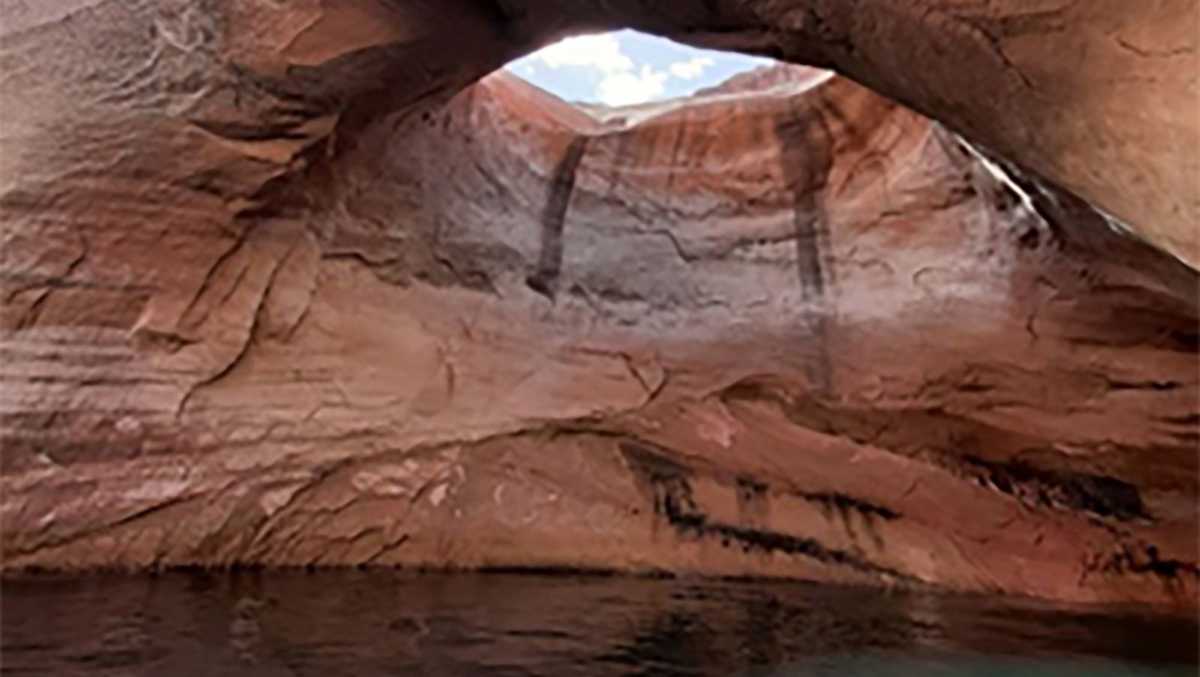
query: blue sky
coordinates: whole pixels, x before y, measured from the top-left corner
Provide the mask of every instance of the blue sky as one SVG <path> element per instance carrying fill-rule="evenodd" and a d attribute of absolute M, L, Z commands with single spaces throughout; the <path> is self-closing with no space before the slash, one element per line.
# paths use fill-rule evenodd
<path fill-rule="evenodd" d="M 698 49 L 630 30 L 571 37 L 511 63 L 506 68 L 524 79 L 566 100 L 606 104 L 611 106 L 626 105 L 690 95 L 698 89 L 714 85 L 733 75 L 771 62 L 765 59 L 730 53 Z"/>

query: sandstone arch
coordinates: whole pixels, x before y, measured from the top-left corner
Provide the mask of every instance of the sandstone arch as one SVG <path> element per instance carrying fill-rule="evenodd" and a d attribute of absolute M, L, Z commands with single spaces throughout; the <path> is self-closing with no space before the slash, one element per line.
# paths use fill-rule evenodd
<path fill-rule="evenodd" d="M 628 25 L 700 44 L 748 50 L 834 68 L 947 124 L 984 148 L 1120 217 L 1150 243 L 1196 264 L 1194 3 L 935 3 L 732 2 L 674 3 L 668 12 L 643 3 L 456 2 L 74 2 L 4 7 L 2 173 L 6 565 L 59 566 L 263 563 L 535 564 L 767 574 L 998 590 L 1072 599 L 1195 603 L 1196 278 L 1193 270 L 1111 230 L 1084 204 L 1050 188 L 1029 213 L 946 131 L 843 79 L 769 95 L 728 95 L 628 127 L 607 127 L 498 77 L 458 92 L 511 58 L 570 31 Z M 546 176 L 573 144 L 582 242 L 608 229 L 610 251 L 579 244 L 532 272 Z M 704 129 L 734 116 L 717 178 L 687 167 L 720 146 Z M 549 303 L 525 273 L 556 275 Z M 691 241 L 666 224 L 698 226 L 721 219 Z M 645 254 L 645 269 L 620 269 Z M 683 139 L 678 158 L 664 143 Z"/>

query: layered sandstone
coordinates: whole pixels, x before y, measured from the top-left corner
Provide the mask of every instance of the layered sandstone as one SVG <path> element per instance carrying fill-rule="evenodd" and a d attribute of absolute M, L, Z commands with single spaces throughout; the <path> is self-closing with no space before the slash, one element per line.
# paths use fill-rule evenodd
<path fill-rule="evenodd" d="M 353 108 L 328 119 L 305 114 L 312 93 L 288 93 L 297 109 L 256 108 L 259 117 L 297 115 L 297 124 L 261 138 L 233 124 L 149 116 L 141 124 L 171 126 L 177 146 L 123 148 L 138 133 L 127 109 L 107 154 L 74 158 L 61 192 L 9 192 L 3 263 L 3 518 L 5 567 L 70 568 L 193 565 L 395 565 L 449 567 L 544 567 L 765 576 L 1027 594 L 1056 599 L 1194 605 L 1197 586 L 1197 274 L 1175 259 L 1118 232 L 1085 204 L 1052 188 L 1023 199 L 954 133 L 847 80 L 804 69 L 774 70 L 687 101 L 588 114 L 500 72 L 445 102 L 451 91 L 385 112 Z M 308 147 L 315 128 L 342 130 L 340 138 Z M 257 101 L 239 80 L 237 112 Z"/>
<path fill-rule="evenodd" d="M 116 211 L 135 214 L 152 209 L 176 231 L 222 227 L 235 213 L 261 205 L 263 187 L 308 165 L 304 152 L 334 144 L 387 113 L 442 100 L 516 56 L 571 32 L 629 26 L 695 44 L 753 52 L 838 71 L 947 125 L 1041 181 L 1070 189 L 1149 241 L 1195 266 L 1199 265 L 1200 115 L 1199 5 L 1192 0 L 999 0 L 983 3 L 960 0 L 862 0 L 681 0 L 668 5 L 630 0 L 444 0 L 301 0 L 286 3 L 222 0 L 198 4 L 189 0 L 0 0 L 0 100 L 4 101 L 4 127 L 0 129 L 0 207 L 24 234 L 36 228 L 23 213 L 35 208 L 73 220 L 90 200 L 133 201 Z"/>

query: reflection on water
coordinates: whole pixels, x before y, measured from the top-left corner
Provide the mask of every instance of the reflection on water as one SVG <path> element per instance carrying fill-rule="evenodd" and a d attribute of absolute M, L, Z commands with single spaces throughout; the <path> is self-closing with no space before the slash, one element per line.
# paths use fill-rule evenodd
<path fill-rule="evenodd" d="M 1024 675 L 1196 675 L 1198 626 L 1194 620 L 1091 610 L 1052 608 L 992 599 L 893 593 L 802 584 L 517 575 L 422 575 L 383 571 L 208 573 L 179 573 L 153 577 L 30 578 L 4 581 L 0 601 L 2 633 L 0 672 L 6 675 L 332 676 L 407 675 L 467 676 L 718 675 L 792 676 L 807 675 Z"/>

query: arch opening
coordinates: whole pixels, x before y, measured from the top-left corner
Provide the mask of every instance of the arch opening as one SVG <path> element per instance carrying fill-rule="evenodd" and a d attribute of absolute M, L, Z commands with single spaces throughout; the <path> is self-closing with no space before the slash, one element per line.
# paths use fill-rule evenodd
<path fill-rule="evenodd" d="M 691 96 L 702 90 L 714 87 L 739 74 L 777 64 L 774 60 L 737 53 L 696 48 L 625 28 L 620 31 L 579 35 L 567 38 L 507 64 L 505 68 L 512 73 L 566 101 L 576 104 L 586 104 L 614 107 L 641 104 Z"/>

